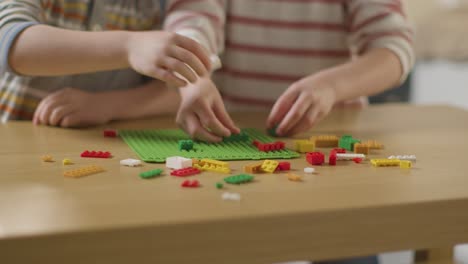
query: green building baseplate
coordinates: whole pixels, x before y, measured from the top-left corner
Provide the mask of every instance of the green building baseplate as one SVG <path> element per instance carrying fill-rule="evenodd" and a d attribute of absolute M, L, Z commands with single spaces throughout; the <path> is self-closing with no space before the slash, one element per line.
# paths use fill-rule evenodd
<path fill-rule="evenodd" d="M 252 140 L 256 140 L 267 143 L 276 141 L 274 139 L 255 129 L 248 128 L 241 131 L 251 139 L 247 141 L 236 141 L 216 143 L 196 142 L 192 150 L 179 150 L 178 144 L 179 140 L 186 140 L 190 138 L 181 130 L 128 130 L 118 131 L 122 139 L 137 153 L 141 160 L 148 162 L 165 162 L 166 157 L 177 156 L 182 156 L 188 158 L 226 160 L 245 160 L 276 159 L 295 158 L 300 157 L 299 153 L 287 149 L 267 152 L 261 152 L 252 144 Z"/>
<path fill-rule="evenodd" d="M 241 184 L 249 182 L 253 180 L 254 178 L 254 176 L 246 174 L 241 174 L 237 175 L 231 176 L 224 178 L 224 180 L 225 182 L 231 184 Z"/>

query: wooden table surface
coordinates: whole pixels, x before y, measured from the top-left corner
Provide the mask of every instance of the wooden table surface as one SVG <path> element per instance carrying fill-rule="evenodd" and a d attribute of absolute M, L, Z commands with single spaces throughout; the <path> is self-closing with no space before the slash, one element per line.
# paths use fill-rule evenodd
<path fill-rule="evenodd" d="M 468 241 L 468 163 L 465 152 L 468 147 L 468 112 L 445 106 L 388 105 L 369 108 L 363 111 L 337 110 L 310 132 L 296 137 L 303 138 L 316 134 L 352 134 L 355 138 L 379 140 L 385 144 L 385 150 L 375 151 L 370 157 L 385 157 L 395 154 L 416 154 L 418 159 L 411 171 L 398 168 L 374 168 L 368 163 L 339 162 L 337 166 L 316 166 L 318 174 L 306 175 L 302 183 L 290 182 L 283 173 L 257 175 L 254 183 L 217 190 L 214 184 L 227 176 L 206 172 L 196 177 L 203 186 L 197 189 L 186 189 L 179 186 L 183 179 L 167 176 L 149 180 L 139 179 L 139 172 L 161 167 L 165 164 L 146 164 L 139 169 L 119 166 L 120 159 L 138 158 L 120 138 L 103 138 L 102 127 L 82 130 L 74 130 L 35 126 L 28 122 L 11 122 L 0 126 L 0 258 L 2 263 L 165 263 L 268 263 L 299 259 L 326 259 L 360 255 L 393 250 L 437 247 Z M 115 123 L 105 126 L 118 129 L 167 128 L 175 127 L 171 116 L 149 120 Z M 97 164 L 105 168 L 107 172 L 77 179 L 62 177 L 63 170 L 86 165 Z M 245 113 L 233 115 L 239 126 L 263 128 L 266 114 Z M 84 159 L 78 156 L 84 150 L 110 150 L 114 157 L 108 160 Z M 240 202 L 223 201 L 220 196 L 224 191 L 237 192 L 243 196 Z M 293 169 L 300 175 L 307 162 L 303 158 L 291 160 Z M 230 162 L 234 173 L 242 172 L 242 166 L 249 161 Z M 40 156 L 48 153 L 56 159 L 56 163 L 42 163 Z M 62 158 L 71 158 L 75 165 L 63 167 Z M 284 139 L 290 147 L 292 139 Z"/>

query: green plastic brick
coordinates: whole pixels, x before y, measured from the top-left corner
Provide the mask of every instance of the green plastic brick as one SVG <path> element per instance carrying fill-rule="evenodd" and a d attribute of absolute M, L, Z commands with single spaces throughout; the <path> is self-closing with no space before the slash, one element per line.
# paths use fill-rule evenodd
<path fill-rule="evenodd" d="M 249 182 L 253 180 L 254 178 L 254 176 L 246 174 L 241 174 L 237 175 L 231 176 L 224 178 L 224 180 L 225 182 L 231 184 L 240 184 Z"/>
<path fill-rule="evenodd" d="M 242 131 L 238 134 L 232 134 L 228 137 L 224 137 L 223 140 L 223 142 L 234 142 L 245 141 L 249 141 L 250 138 L 249 137 L 245 131 Z"/>
<path fill-rule="evenodd" d="M 217 189 L 222 189 L 223 187 L 223 183 L 219 182 L 217 183 L 215 184 L 217 185 L 215 185 Z"/>
<path fill-rule="evenodd" d="M 278 137 L 277 132 L 278 125 L 275 125 L 274 127 L 267 130 L 267 132 L 270 136 L 274 137 Z"/>
<path fill-rule="evenodd" d="M 144 179 L 155 178 L 153 177 L 160 176 L 163 171 L 162 169 L 155 169 L 153 170 L 152 170 L 140 173 L 140 177 Z"/>
<path fill-rule="evenodd" d="M 360 143 L 361 141 L 357 139 L 355 139 L 350 135 L 343 135 L 339 140 L 339 147 L 351 151 L 355 150 L 354 149 L 354 144 L 356 143 Z"/>
<path fill-rule="evenodd" d="M 276 141 L 274 139 L 255 129 L 248 128 L 241 131 L 251 139 L 247 141 L 238 141 L 215 143 L 197 142 L 196 147 L 191 150 L 178 150 L 178 141 L 191 139 L 181 130 L 128 130 L 118 131 L 121 137 L 138 155 L 140 159 L 146 162 L 165 162 L 166 157 L 177 156 L 182 156 L 188 158 L 192 158 L 201 159 L 205 158 L 219 160 L 250 160 L 273 159 L 283 159 L 300 157 L 299 153 L 287 149 L 267 152 L 260 152 L 251 142 L 251 140 L 256 140 L 267 143 Z"/>
<path fill-rule="evenodd" d="M 179 140 L 178 144 L 179 148 L 180 151 L 185 150 L 187 150 L 188 151 L 193 149 L 193 144 L 194 144 L 192 140 Z"/>

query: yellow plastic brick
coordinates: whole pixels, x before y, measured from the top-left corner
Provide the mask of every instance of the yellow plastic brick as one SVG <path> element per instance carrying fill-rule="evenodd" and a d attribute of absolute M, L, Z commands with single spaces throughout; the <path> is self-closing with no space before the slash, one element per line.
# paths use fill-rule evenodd
<path fill-rule="evenodd" d="M 66 177 L 70 177 L 75 178 L 86 176 L 98 173 L 105 171 L 102 167 L 94 165 L 92 165 L 90 166 L 84 167 L 76 169 L 65 171 L 63 175 Z"/>
<path fill-rule="evenodd" d="M 64 165 L 72 165 L 73 163 L 70 159 L 66 158 L 65 159 L 64 158 L 62 162 L 63 164 Z"/>
<path fill-rule="evenodd" d="M 221 161 L 209 159 L 203 159 L 192 165 L 195 168 L 197 168 L 204 171 L 210 171 L 224 173 L 230 173 L 231 171 L 229 167 L 229 163 Z"/>
<path fill-rule="evenodd" d="M 369 148 L 370 149 L 383 149 L 384 145 L 375 140 L 369 140 L 365 142 L 361 142 L 361 143 L 366 144 Z"/>
<path fill-rule="evenodd" d="M 274 160 L 265 160 L 262 164 L 261 168 L 263 172 L 273 173 L 276 169 L 279 164 L 279 162 Z"/>
<path fill-rule="evenodd" d="M 391 166 L 399 166 L 401 161 L 396 159 L 371 159 L 371 164 L 376 167 Z"/>
<path fill-rule="evenodd" d="M 400 160 L 400 168 L 403 168 L 408 169 L 412 167 L 412 162 L 407 160 Z"/>
<path fill-rule="evenodd" d="M 314 143 L 308 140 L 295 140 L 294 142 L 296 151 L 301 153 L 312 152 L 315 150 L 315 146 Z"/>

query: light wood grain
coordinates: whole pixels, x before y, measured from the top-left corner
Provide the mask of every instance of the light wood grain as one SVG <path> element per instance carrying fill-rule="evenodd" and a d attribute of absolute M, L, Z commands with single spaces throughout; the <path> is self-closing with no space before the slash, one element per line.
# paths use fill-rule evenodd
<path fill-rule="evenodd" d="M 440 106 L 422 107 L 403 105 L 389 105 L 358 111 L 336 111 L 312 131 L 297 138 L 325 133 L 341 135 L 348 132 L 357 138 L 379 140 L 385 144 L 385 150 L 373 151 L 372 157 L 384 157 L 394 154 L 416 154 L 418 160 L 411 170 L 396 168 L 373 168 L 368 164 L 340 163 L 335 167 L 316 167 L 318 175 L 306 175 L 303 183 L 289 182 L 285 173 L 257 175 L 255 183 L 241 186 L 230 186 L 225 190 L 217 190 L 213 185 L 226 176 L 207 172 L 197 177 L 204 187 L 189 190 L 178 187 L 183 179 L 167 176 L 151 180 L 143 180 L 138 177 L 139 172 L 155 168 L 163 168 L 163 164 L 146 164 L 141 168 L 120 167 L 119 160 L 137 157 L 119 138 L 102 138 L 102 128 L 71 130 L 33 126 L 27 122 L 12 122 L 0 127 L 0 163 L 2 170 L 0 177 L 0 256 L 9 263 L 41 262 L 98 263 L 269 263 L 294 259 L 326 259 L 362 255 L 411 248 L 434 248 L 468 241 L 468 163 L 464 154 L 468 146 L 468 113 L 454 108 Z M 172 117 L 109 124 L 112 128 L 175 128 Z M 107 172 L 78 179 L 69 179 L 62 176 L 63 170 L 96 163 L 105 168 Z M 240 127 L 263 127 L 266 114 L 245 113 L 234 115 Z M 108 160 L 83 159 L 78 156 L 85 149 L 111 151 L 114 157 Z M 242 196 L 241 203 L 221 201 L 222 191 L 239 192 Z M 292 160 L 292 166 L 299 175 L 307 163 L 304 158 Z M 234 173 L 240 172 L 246 161 L 230 162 Z M 44 164 L 39 157 L 50 153 L 58 162 Z M 60 164 L 63 158 L 71 158 L 76 165 L 64 167 Z M 290 147 L 293 139 L 285 139 Z"/>

